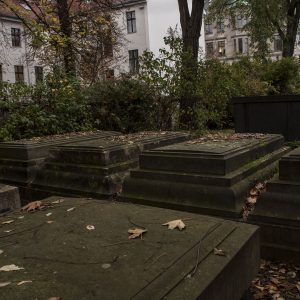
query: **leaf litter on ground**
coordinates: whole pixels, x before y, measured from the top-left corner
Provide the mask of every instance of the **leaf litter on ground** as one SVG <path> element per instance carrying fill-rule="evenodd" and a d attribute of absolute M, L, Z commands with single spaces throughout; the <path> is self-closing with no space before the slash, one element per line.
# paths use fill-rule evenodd
<path fill-rule="evenodd" d="M 129 229 L 128 232 L 130 234 L 128 238 L 129 239 L 134 239 L 140 237 L 142 240 L 142 235 L 148 231 L 146 229 L 136 228 L 134 229 Z"/>
<path fill-rule="evenodd" d="M 32 202 L 31 202 L 21 208 L 21 211 L 34 212 L 41 209 L 43 207 L 42 205 L 42 201 L 34 201 Z"/>
<path fill-rule="evenodd" d="M 16 271 L 24 269 L 23 267 L 19 267 L 14 264 L 10 264 L 12 265 L 6 265 L 0 268 L 0 271 L 8 272 L 12 271 Z"/>
<path fill-rule="evenodd" d="M 176 219 L 178 220 L 173 220 L 165 223 L 161 225 L 164 226 L 168 226 L 168 229 L 172 230 L 176 228 L 178 228 L 180 231 L 184 229 L 186 226 L 182 220 L 180 219 Z"/>

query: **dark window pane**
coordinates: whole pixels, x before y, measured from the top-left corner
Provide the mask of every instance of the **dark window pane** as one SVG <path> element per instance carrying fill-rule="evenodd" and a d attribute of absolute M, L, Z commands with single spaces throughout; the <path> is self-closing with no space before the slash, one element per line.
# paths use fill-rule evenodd
<path fill-rule="evenodd" d="M 20 47 L 21 45 L 21 33 L 20 29 L 16 28 L 11 28 L 12 45 L 14 47 Z"/>
<path fill-rule="evenodd" d="M 129 69 L 131 73 L 137 73 L 139 68 L 139 61 L 138 56 L 139 58 L 138 51 L 139 50 L 129 50 Z"/>
<path fill-rule="evenodd" d="M 135 11 L 129 11 L 131 12 L 126 12 L 127 26 L 127 32 L 130 33 L 135 33 L 136 31 L 136 22 Z"/>
<path fill-rule="evenodd" d="M 15 80 L 16 84 L 18 82 L 24 82 L 24 67 L 22 66 L 14 66 L 15 72 Z"/>
<path fill-rule="evenodd" d="M 39 66 L 35 66 L 35 73 L 36 83 L 38 82 L 42 82 L 43 80 L 43 67 Z"/>

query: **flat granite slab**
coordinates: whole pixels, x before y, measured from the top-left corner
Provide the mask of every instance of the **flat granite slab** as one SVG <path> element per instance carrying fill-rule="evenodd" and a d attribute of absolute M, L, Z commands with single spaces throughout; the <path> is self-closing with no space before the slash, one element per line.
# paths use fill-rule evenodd
<path fill-rule="evenodd" d="M 15 234 L 1 233 L 1 241 L 6 247 L 0 247 L 4 252 L 0 257 L 0 268 L 6 265 L 13 264 L 25 269 L 12 272 L 0 272 L 0 282 L 12 282 L 1 289 L 1 300 L 12 300 L 19 299 L 21 294 L 22 300 L 45 299 L 56 297 L 66 300 L 82 299 L 87 300 L 167 299 L 204 300 L 239 300 L 247 289 L 258 271 L 259 263 L 259 230 L 256 226 L 182 212 L 108 201 L 83 199 L 66 199 L 62 202 L 54 204 L 53 202 L 63 198 L 51 197 L 42 203 L 49 209 L 29 214 L 23 212 L 24 218 L 7 225 L 6 230 L 13 229 Z M 171 230 L 160 224 L 181 218 L 187 226 L 184 230 Z M 140 238 L 129 240 L 127 230 L 135 228 L 146 228 L 147 232 Z M 227 256 L 219 256 L 213 253 L 215 248 L 223 250 Z M 18 286 L 16 283 L 27 280 L 31 281 Z M 94 230 L 87 230 L 88 225 L 93 226 Z M 49 212 L 53 214 L 49 217 L 45 216 Z M 11 218 L 8 214 L 5 220 Z"/>
<path fill-rule="evenodd" d="M 300 148 L 297 148 L 281 158 L 279 162 L 279 174 L 277 174 L 266 184 L 266 192 L 262 193 L 259 198 L 254 212 L 249 216 L 249 221 L 253 223 L 258 224 L 262 227 L 262 236 L 263 252 L 266 257 L 284 259 L 300 263 L 300 175 Z"/>
<path fill-rule="evenodd" d="M 140 168 L 130 171 L 130 177 L 125 179 L 122 192 L 118 200 L 123 201 L 190 211 L 232 218 L 240 218 L 246 195 L 253 184 L 258 180 L 262 180 L 273 175 L 277 169 L 276 161 L 290 149 L 283 146 L 283 137 L 279 135 L 247 134 L 238 135 L 234 134 L 228 136 L 223 139 L 218 137 L 217 139 L 213 136 L 209 139 L 192 140 L 143 152 L 140 156 Z"/>
<path fill-rule="evenodd" d="M 0 213 L 6 211 L 15 209 L 20 208 L 21 204 L 20 200 L 19 191 L 17 187 L 14 187 L 6 185 L 0 184 Z"/>
<path fill-rule="evenodd" d="M 61 146 L 51 149 L 49 156 L 44 166 L 38 174 L 32 185 L 33 189 L 38 191 L 64 195 L 78 195 L 98 197 L 109 196 L 113 195 L 120 191 L 124 177 L 128 174 L 130 168 L 137 167 L 139 154 L 146 149 L 150 149 L 175 143 L 184 141 L 190 138 L 190 134 L 183 132 L 142 132 L 134 134 L 115 136 L 100 139 L 73 143 Z"/>

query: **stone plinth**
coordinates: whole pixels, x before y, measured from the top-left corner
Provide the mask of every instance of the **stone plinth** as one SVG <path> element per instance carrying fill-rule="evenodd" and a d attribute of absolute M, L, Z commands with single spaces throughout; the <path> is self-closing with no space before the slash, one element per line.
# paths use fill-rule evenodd
<path fill-rule="evenodd" d="M 21 204 L 20 199 L 18 188 L 6 185 L 4 185 L 0 184 L 0 212 L 3 212 L 11 209 L 15 209 L 20 208 Z"/>
<path fill-rule="evenodd" d="M 50 148 L 61 145 L 79 141 L 91 140 L 114 135 L 120 135 L 116 132 L 111 132 L 99 131 L 101 132 L 87 134 L 68 138 L 64 137 L 57 138 L 50 140 L 25 141 L 0 143 L 0 182 L 11 184 L 21 187 L 27 187 L 32 182 L 43 163 L 49 152 Z"/>
<path fill-rule="evenodd" d="M 25 269 L 15 272 L 0 272 L 0 282 L 19 282 L 27 278 L 34 280 L 22 289 L 22 299 L 46 299 L 55 296 L 62 296 L 66 299 L 102 300 L 123 299 L 148 300 L 152 299 L 209 300 L 239 300 L 256 276 L 259 265 L 259 230 L 257 226 L 171 210 L 99 200 L 73 199 L 64 199 L 63 204 L 51 208 L 53 224 L 45 224 L 45 211 L 28 214 L 22 222 L 16 220 L 12 226 L 16 232 L 24 230 L 18 239 L 18 245 L 10 247 L 6 254 L 0 256 L 0 265 L 4 266 L 11 262 Z M 1 289 L 3 300 L 19 299 L 20 291 L 12 284 Z M 181 231 L 177 229 L 171 230 L 160 224 L 181 218 L 187 227 Z M 148 230 L 141 238 L 129 240 L 127 230 L 142 226 Z M 15 236 L 5 237 L 5 243 L 12 244 L 17 240 Z M 223 250 L 226 256 L 214 255 L 214 248 Z M 25 229 L 43 227 L 34 235 L 35 239 L 32 243 L 33 231 Z M 94 231 L 85 229 L 88 224 L 94 225 Z M 45 201 L 51 203 L 60 198 L 53 197 Z M 70 206 L 76 208 L 71 212 L 65 212 Z"/>
<path fill-rule="evenodd" d="M 263 253 L 265 257 L 290 260 L 300 263 L 300 175 L 300 148 L 297 148 L 281 158 L 279 162 L 279 173 L 270 181 L 266 184 L 266 192 L 261 194 L 254 212 L 250 217 L 251 222 L 258 224 L 262 227 L 262 235 Z"/>
<path fill-rule="evenodd" d="M 143 152 L 140 158 L 140 169 L 130 171 L 130 177 L 125 180 L 120 200 L 151 205 L 203 213 L 233 218 L 239 218 L 244 205 L 246 193 L 255 181 L 269 176 L 275 172 L 276 167 L 274 163 L 286 152 L 287 148 L 283 147 L 283 137 L 279 135 L 265 135 L 251 136 L 244 135 L 240 138 L 230 138 L 223 140 L 199 142 L 186 142 Z"/>
<path fill-rule="evenodd" d="M 96 197 L 110 196 L 116 194 L 121 188 L 124 177 L 128 174 L 129 168 L 137 167 L 139 154 L 144 150 L 180 142 L 189 139 L 189 134 L 185 133 L 166 132 L 160 133 L 139 133 L 130 135 L 126 135 L 101 139 L 74 143 L 57 147 L 51 150 L 48 158 L 43 168 L 39 173 L 32 185 L 32 189 L 44 192 L 48 192 L 51 194 L 74 195 L 86 195 Z"/>

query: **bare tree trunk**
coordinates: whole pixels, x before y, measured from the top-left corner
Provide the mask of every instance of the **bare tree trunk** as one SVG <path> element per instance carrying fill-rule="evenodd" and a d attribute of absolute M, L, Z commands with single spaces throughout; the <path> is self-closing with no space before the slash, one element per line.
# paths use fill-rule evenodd
<path fill-rule="evenodd" d="M 57 12 L 60 24 L 61 30 L 61 31 L 66 39 L 66 41 L 62 51 L 63 51 L 62 55 L 63 55 L 65 71 L 69 75 L 75 76 L 76 74 L 76 62 L 75 55 L 71 40 L 72 34 L 72 24 L 70 18 L 69 8 L 68 4 L 68 0 L 56 0 L 57 2 Z"/>
<path fill-rule="evenodd" d="M 199 49 L 199 41 L 201 30 L 204 5 L 205 0 L 192 0 L 192 10 L 190 15 L 187 0 L 178 0 L 180 16 L 180 21 L 182 30 L 183 46 L 184 55 L 182 63 L 182 95 L 180 101 L 180 125 L 182 128 L 189 129 L 193 128 L 195 124 L 195 119 L 194 108 L 196 100 L 195 99 L 195 84 L 197 76 L 197 64 Z"/>
<path fill-rule="evenodd" d="M 283 51 L 282 56 L 285 57 L 292 57 L 294 54 L 294 50 L 297 32 L 298 32 L 298 28 L 300 16 L 300 3 L 295 3 L 300 1 L 292 1 L 289 7 L 287 17 L 287 28 L 285 37 L 283 40 Z"/>

